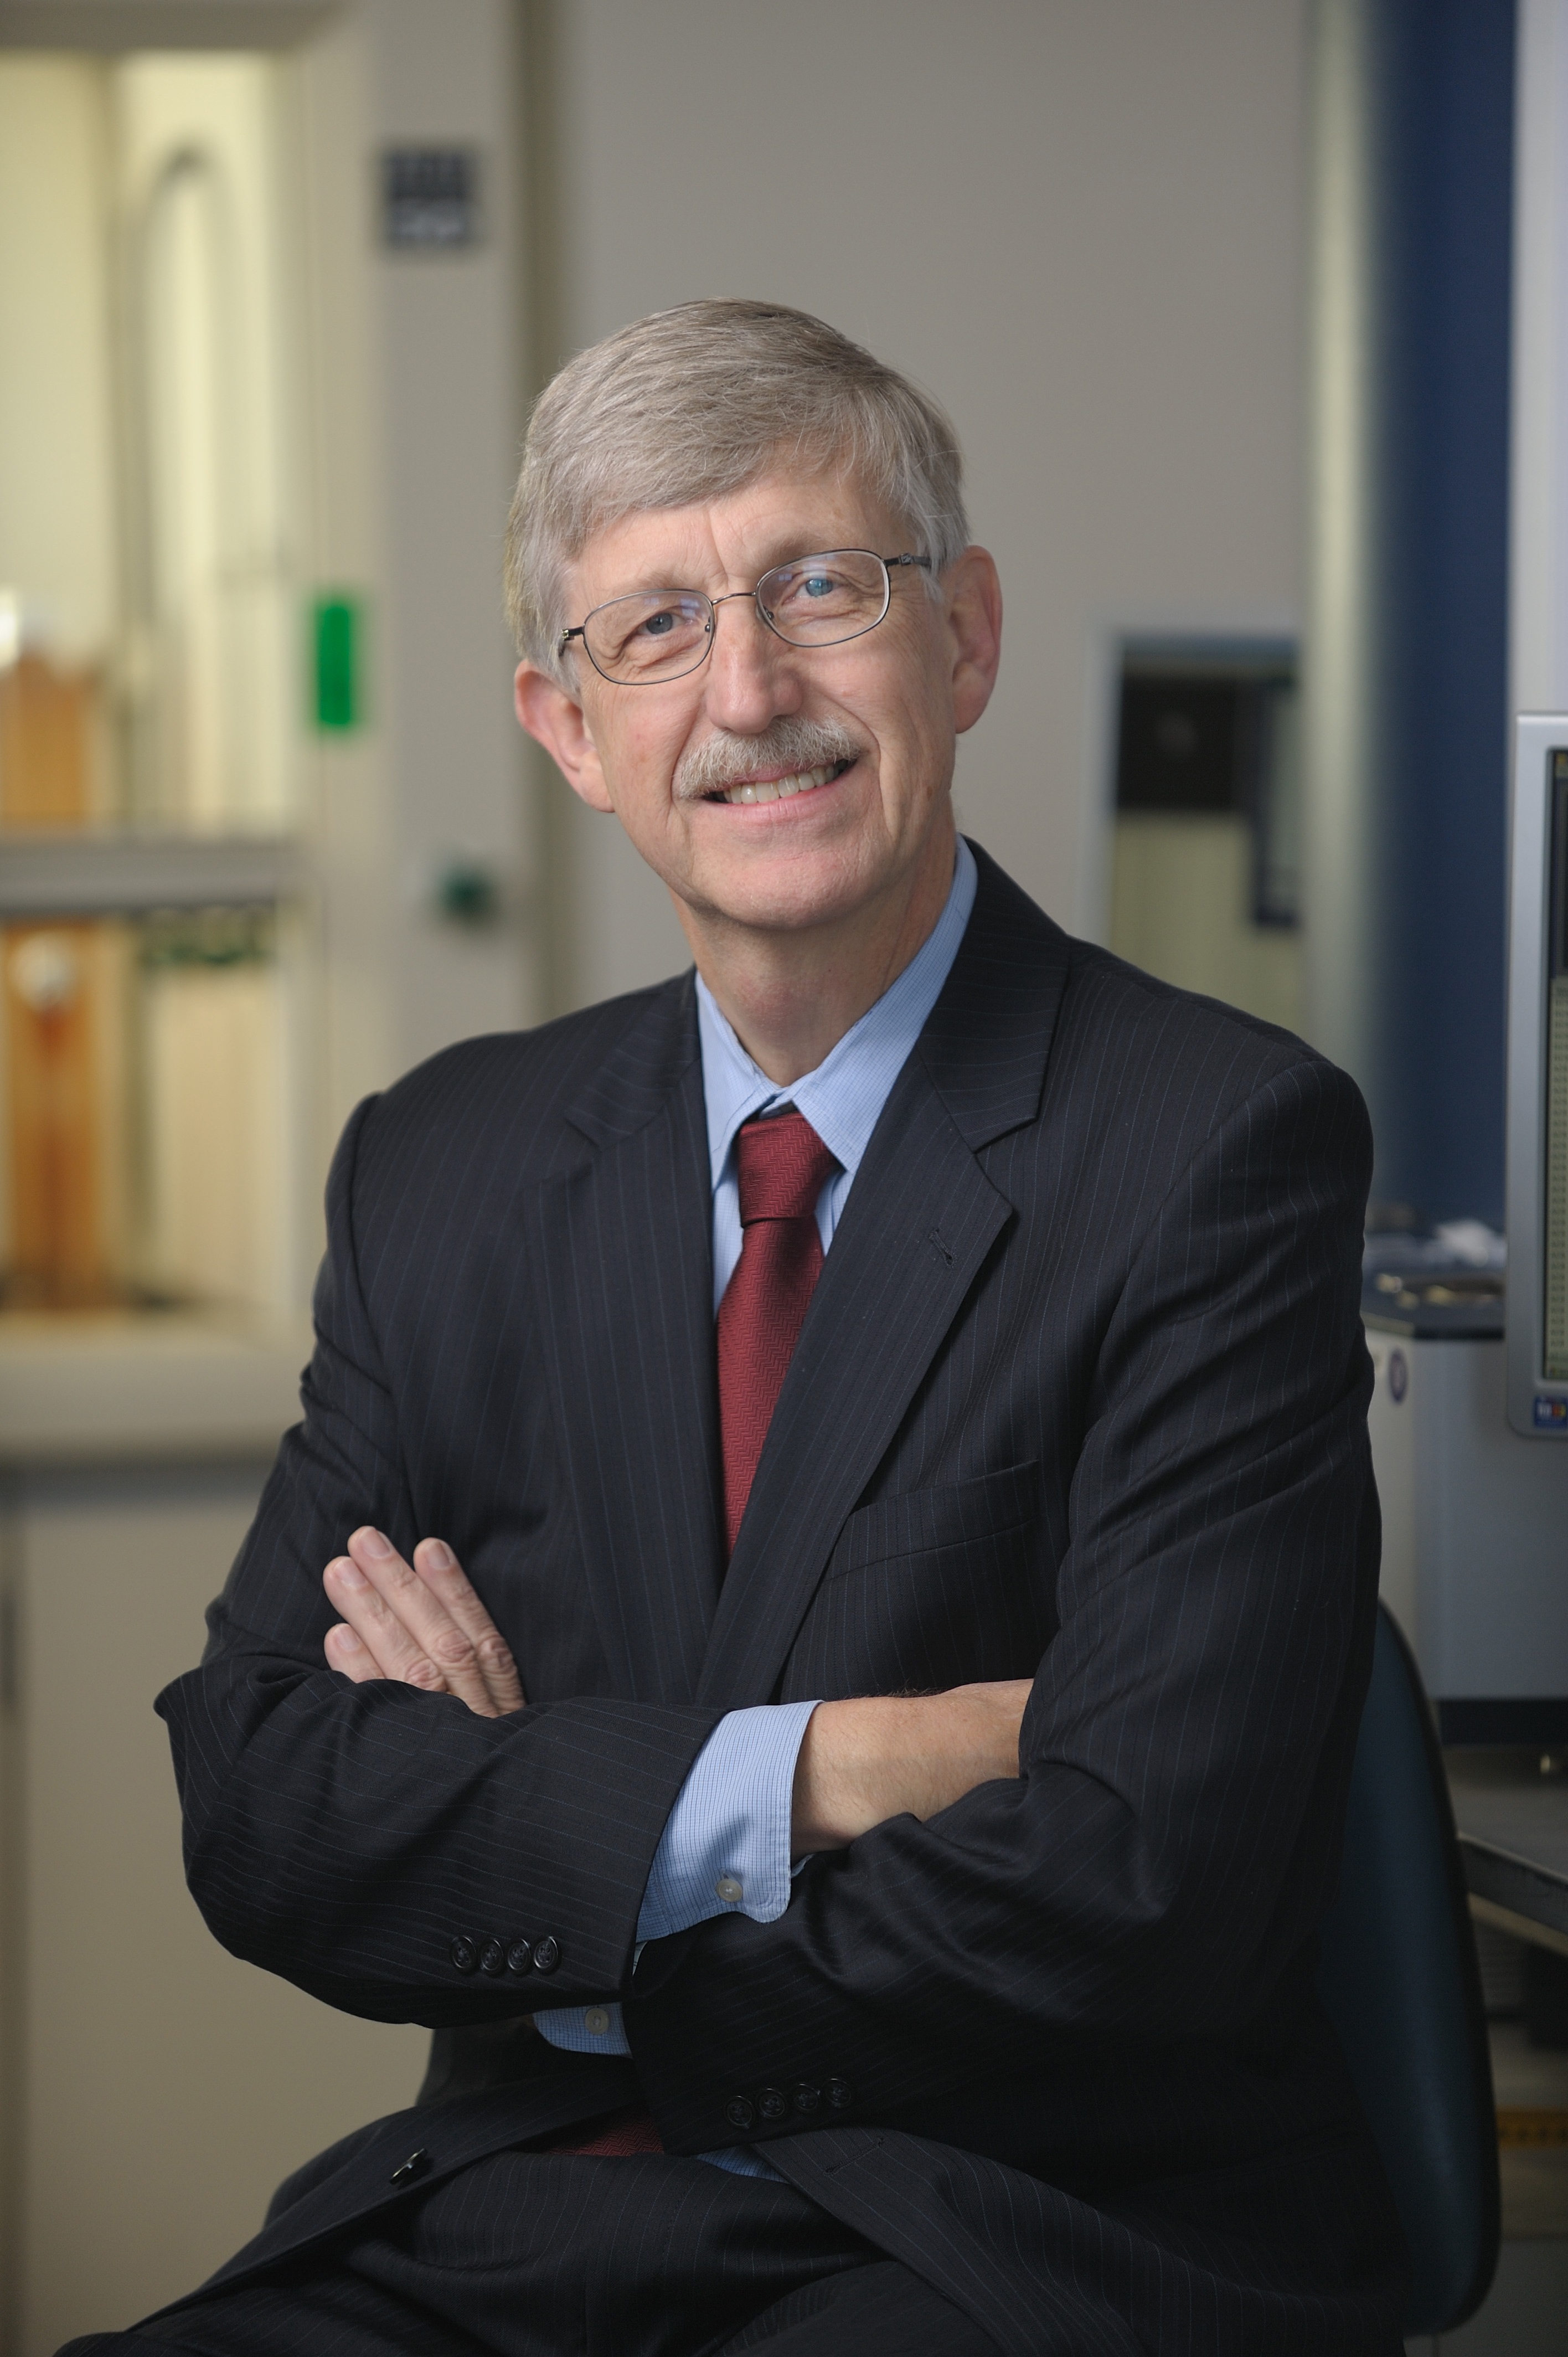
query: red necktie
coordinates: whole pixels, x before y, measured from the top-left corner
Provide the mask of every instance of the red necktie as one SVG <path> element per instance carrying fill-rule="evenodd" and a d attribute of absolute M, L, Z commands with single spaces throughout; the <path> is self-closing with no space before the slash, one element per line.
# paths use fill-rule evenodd
<path fill-rule="evenodd" d="M 720 1304 L 717 1321 L 718 1379 L 724 1463 L 727 1552 L 732 1552 L 773 1411 L 823 1259 L 814 1210 L 822 1187 L 839 1164 L 802 1116 L 794 1109 L 743 1126 L 736 1140 L 743 1251 Z M 664 2150 L 651 2115 L 634 2106 L 599 2121 L 596 2134 L 581 2141 L 560 2141 L 543 2148 L 551 2154 L 627 2158 Z"/>
<path fill-rule="evenodd" d="M 839 1164 L 800 1114 L 792 1110 L 743 1125 L 736 1141 L 743 1251 L 720 1303 L 717 1318 L 717 1367 L 724 1472 L 726 1553 L 732 1553 L 776 1403 L 824 1258 L 814 1211 L 822 1188 Z"/>
<path fill-rule="evenodd" d="M 589 2157 L 632 2157 L 665 2151 L 652 2114 L 636 2106 L 629 2106 L 603 2117 L 595 2135 L 579 2142 L 558 2142 L 542 2148 L 548 2154 Z"/>

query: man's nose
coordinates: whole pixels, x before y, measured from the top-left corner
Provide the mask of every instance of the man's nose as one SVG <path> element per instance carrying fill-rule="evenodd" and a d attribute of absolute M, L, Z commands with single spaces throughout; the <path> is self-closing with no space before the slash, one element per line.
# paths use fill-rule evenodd
<path fill-rule="evenodd" d="M 802 689 L 788 647 L 762 621 L 752 597 L 734 597 L 716 606 L 714 640 L 705 669 L 704 700 L 709 718 L 736 735 L 757 734 L 778 717 L 800 709 Z"/>

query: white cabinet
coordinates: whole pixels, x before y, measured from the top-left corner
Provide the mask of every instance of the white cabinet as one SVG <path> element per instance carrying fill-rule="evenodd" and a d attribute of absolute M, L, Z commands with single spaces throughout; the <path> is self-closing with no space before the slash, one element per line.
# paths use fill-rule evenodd
<path fill-rule="evenodd" d="M 116 1326 L 64 1336 L 42 1328 L 0 1340 L 0 1575 L 5 1636 L 5 1700 L 0 1718 L 0 2346 L 20 2357 L 45 2357 L 71 2335 L 124 2326 L 194 2285 L 255 2232 L 279 2179 L 337 2136 L 413 2100 L 429 2043 L 425 2031 L 350 2019 L 225 1953 L 209 1934 L 183 1885 L 177 1799 L 155 1695 L 199 1658 L 203 1617 L 249 1523 L 278 1430 L 295 1415 L 295 1383 L 306 1340 L 299 1331 L 227 1331 L 168 1322 L 152 1345 Z"/>

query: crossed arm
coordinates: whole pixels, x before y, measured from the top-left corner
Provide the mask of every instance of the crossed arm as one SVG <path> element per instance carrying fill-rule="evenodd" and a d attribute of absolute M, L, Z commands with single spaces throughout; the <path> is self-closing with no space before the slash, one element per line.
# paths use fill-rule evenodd
<path fill-rule="evenodd" d="M 1018 1738 L 1030 1680 L 970 1684 L 933 1695 L 864 1697 L 822 1704 L 813 1711 L 798 1757 L 792 1795 L 791 1846 L 796 1855 L 842 1848 L 873 1827 L 902 1813 L 927 1820 L 983 1783 L 1019 1775 Z M 510 1652 L 450 1550 L 441 1540 L 424 1539 L 408 1563 L 373 1527 L 359 1529 L 323 1574 L 328 1600 L 343 1617 L 324 1640 L 328 1665 L 359 1684 L 386 1678 L 458 1697 L 481 1717 L 499 1717 L 523 1708 L 525 1699 Z"/>
<path fill-rule="evenodd" d="M 527 1612 L 530 1523 L 492 1488 L 466 1506 L 465 1436 L 440 1426 L 411 1462 L 392 1402 L 424 1337 L 383 1306 L 398 1337 L 392 1363 L 360 1293 L 343 1162 L 303 1426 L 286 1440 L 252 1533 L 212 1617 L 207 1659 L 162 1695 L 185 1806 L 188 1875 L 209 1924 L 228 1948 L 352 2014 L 460 2027 L 516 2010 L 517 1991 L 462 1976 L 448 1943 L 469 1927 L 566 1933 L 546 2010 L 624 2001 L 627 2034 L 669 2149 L 711 2150 L 736 2087 L 854 2064 L 857 2104 L 907 2108 L 1050 2051 L 1062 2029 L 1190 2040 L 1252 2020 L 1305 1941 L 1332 1887 L 1334 1835 L 1369 1657 L 1378 1522 L 1366 1475 L 1367 1361 L 1358 1318 L 1359 1218 L 1369 1157 L 1364 1120 L 1346 1082 L 1316 1065 L 1276 1075 L 1221 1124 L 1161 1202 L 1051 1427 L 1046 1509 L 1034 1543 L 1053 1573 L 1062 1631 L 1045 1651 L 1020 1729 L 1020 1688 L 820 1705 L 811 1716 L 789 1839 L 821 1855 L 775 1919 L 730 1907 L 631 1965 L 651 1865 L 723 1708 L 592 1691 L 522 1695 L 494 1627 L 424 1532 L 496 1525 L 486 1565 Z M 557 1680 L 594 1654 L 589 1600 L 577 1595 L 551 1658 Z M 1032 1361 L 1015 1379 L 1020 1431 L 1044 1411 Z M 368 1528 L 343 1541 L 371 1501 L 394 1546 L 371 1556 Z M 547 1533 L 552 1573 L 573 1559 L 564 1529 Z"/>

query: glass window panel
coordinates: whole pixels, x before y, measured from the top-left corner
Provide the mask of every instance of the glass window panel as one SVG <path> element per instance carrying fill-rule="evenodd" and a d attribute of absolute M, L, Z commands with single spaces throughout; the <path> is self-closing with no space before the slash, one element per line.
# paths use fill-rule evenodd
<path fill-rule="evenodd" d="M 0 827 L 124 823 L 274 833 L 291 821 L 301 715 L 290 396 L 292 358 L 284 298 L 276 63 L 244 55 L 0 59 Z"/>
<path fill-rule="evenodd" d="M 67 835 L 88 829 L 276 834 L 294 823 L 306 714 L 296 479 L 296 361 L 288 326 L 276 61 L 231 53 L 102 59 L 0 55 L 0 830 Z M 0 1306 L 11 1313 L 276 1304 L 288 1300 L 289 1109 L 302 1084 L 288 1064 L 287 986 L 274 912 L 229 909 L 0 925 Z"/>
<path fill-rule="evenodd" d="M 24 1310 L 229 1305 L 263 1308 L 281 1298 L 287 1187 L 284 1001 L 273 916 L 265 911 L 216 909 L 65 924 L 12 925 L 0 931 L 5 1016 L 0 1080 L 4 1137 L 4 1305 Z"/>

